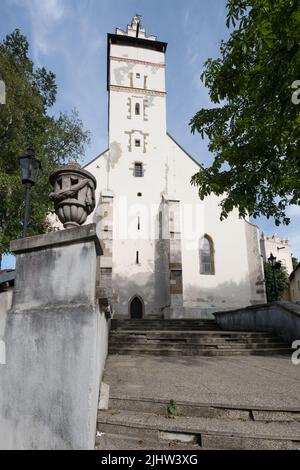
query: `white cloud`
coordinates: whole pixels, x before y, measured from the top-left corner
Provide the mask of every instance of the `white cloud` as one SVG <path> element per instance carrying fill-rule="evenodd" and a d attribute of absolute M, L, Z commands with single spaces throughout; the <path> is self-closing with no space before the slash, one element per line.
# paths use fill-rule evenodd
<path fill-rule="evenodd" d="M 25 9 L 29 16 L 31 21 L 32 39 L 31 43 L 33 52 L 33 59 L 38 65 L 40 62 L 40 55 L 48 55 L 51 51 L 55 50 L 55 44 L 50 38 L 52 31 L 66 14 L 66 8 L 64 0 L 11 0 L 11 3 L 19 6 Z"/>

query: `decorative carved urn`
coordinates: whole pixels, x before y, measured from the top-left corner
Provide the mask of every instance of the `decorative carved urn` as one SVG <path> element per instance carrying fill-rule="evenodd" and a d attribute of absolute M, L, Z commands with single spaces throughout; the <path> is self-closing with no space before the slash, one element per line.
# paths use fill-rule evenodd
<path fill-rule="evenodd" d="M 49 180 L 54 189 L 50 196 L 50 200 L 54 202 L 55 211 L 59 219 L 63 224 L 65 228 L 71 228 L 81 225 L 86 221 L 87 217 L 95 208 L 95 198 L 96 180 L 92 174 L 87 171 L 82 169 L 78 163 L 70 163 L 59 168 L 51 174 Z"/>

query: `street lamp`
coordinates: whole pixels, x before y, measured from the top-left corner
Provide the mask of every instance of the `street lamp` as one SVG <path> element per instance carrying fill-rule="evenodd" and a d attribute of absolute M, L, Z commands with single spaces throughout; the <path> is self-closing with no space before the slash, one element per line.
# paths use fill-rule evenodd
<path fill-rule="evenodd" d="M 29 212 L 29 208 L 30 192 L 32 187 L 35 183 L 37 179 L 39 172 L 41 168 L 41 164 L 39 160 L 34 157 L 34 148 L 27 148 L 27 154 L 19 159 L 20 163 L 20 167 L 22 179 L 22 182 L 25 186 L 25 206 L 23 226 L 22 234 L 22 238 L 26 238 L 26 234 L 28 222 Z"/>
<path fill-rule="evenodd" d="M 271 251 L 269 258 L 268 257 L 268 261 L 271 265 L 273 274 L 274 294 L 275 293 L 276 300 L 278 300 L 278 294 L 277 283 L 275 273 L 275 269 L 279 269 L 281 267 L 281 263 L 280 262 L 276 262 L 276 258 Z"/>

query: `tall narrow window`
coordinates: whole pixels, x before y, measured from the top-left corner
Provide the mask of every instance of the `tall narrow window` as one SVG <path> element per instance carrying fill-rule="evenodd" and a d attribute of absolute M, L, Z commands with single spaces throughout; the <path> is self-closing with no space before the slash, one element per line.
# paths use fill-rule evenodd
<path fill-rule="evenodd" d="M 137 177 L 142 177 L 143 175 L 143 164 L 140 162 L 135 162 L 134 167 L 134 176 Z"/>
<path fill-rule="evenodd" d="M 140 115 L 140 103 L 135 103 L 135 115 Z"/>
<path fill-rule="evenodd" d="M 139 264 L 139 251 L 136 251 L 136 264 Z"/>
<path fill-rule="evenodd" d="M 204 274 L 209 275 L 215 274 L 214 259 L 214 248 L 212 238 L 207 235 L 206 235 L 200 239 L 200 253 L 199 251 L 200 258 L 200 274 Z"/>
<path fill-rule="evenodd" d="M 138 222 L 137 229 L 140 230 L 140 216 L 138 216 Z"/>

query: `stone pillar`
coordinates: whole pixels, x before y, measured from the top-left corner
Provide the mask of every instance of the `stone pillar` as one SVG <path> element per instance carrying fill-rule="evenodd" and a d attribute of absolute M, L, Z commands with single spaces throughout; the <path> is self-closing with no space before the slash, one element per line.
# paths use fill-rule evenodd
<path fill-rule="evenodd" d="M 99 213 L 99 222 L 100 236 L 103 243 L 103 254 L 100 259 L 99 272 L 100 275 L 98 283 L 99 297 L 101 304 L 105 307 L 106 304 L 112 306 L 113 299 L 112 282 L 112 273 L 113 233 L 113 208 L 114 196 L 111 190 L 103 190 L 100 198 Z"/>
<path fill-rule="evenodd" d="M 16 275 L 12 308 L 7 315 L 5 334 L 6 356 L 6 365 L 0 365 L 0 449 L 94 449 L 99 385 L 107 351 L 107 321 L 104 313 L 100 312 L 95 297 L 97 257 L 103 252 L 96 232 L 95 223 L 84 226 L 50 233 L 12 242 L 11 249 L 16 255 Z"/>
<path fill-rule="evenodd" d="M 180 218 L 180 202 L 176 197 L 168 196 L 163 196 L 167 202 L 168 212 L 168 223 L 169 231 L 168 235 L 169 239 L 169 262 L 170 284 L 170 307 L 164 310 L 164 318 L 179 318 L 184 316 L 183 299 L 182 263 L 181 235 Z"/>

